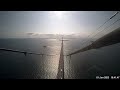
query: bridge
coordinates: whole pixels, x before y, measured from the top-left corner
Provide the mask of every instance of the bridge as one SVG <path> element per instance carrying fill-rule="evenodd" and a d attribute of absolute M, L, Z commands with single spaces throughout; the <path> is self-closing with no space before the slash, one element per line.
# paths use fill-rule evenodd
<path fill-rule="evenodd" d="M 62 40 L 60 41 L 62 41 L 61 45 L 61 49 L 59 61 L 58 71 L 57 76 L 56 78 L 59 79 L 64 79 L 64 57 L 63 46 L 64 44 L 63 43 L 64 41 L 68 41 L 69 40 L 64 40 L 62 36 Z"/>

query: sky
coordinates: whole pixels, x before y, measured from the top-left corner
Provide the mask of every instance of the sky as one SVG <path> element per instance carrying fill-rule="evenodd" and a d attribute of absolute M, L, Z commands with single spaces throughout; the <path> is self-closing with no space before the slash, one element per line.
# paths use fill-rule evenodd
<path fill-rule="evenodd" d="M 117 11 L 0 11 L 0 38 L 20 38 L 37 37 L 43 37 L 46 35 L 58 34 L 71 35 L 71 34 L 74 35 L 79 36 L 86 37 L 93 32 L 95 32 L 97 28 L 101 25 Z M 111 24 L 112 23 L 116 20 L 120 18 L 120 14 L 119 14 L 108 23 L 107 22 L 106 26 Z M 114 28 L 117 28 L 119 25 L 120 27 L 120 23 L 116 23 L 118 24 L 114 25 Z M 110 30 L 105 30 L 108 32 L 110 32 Z"/>

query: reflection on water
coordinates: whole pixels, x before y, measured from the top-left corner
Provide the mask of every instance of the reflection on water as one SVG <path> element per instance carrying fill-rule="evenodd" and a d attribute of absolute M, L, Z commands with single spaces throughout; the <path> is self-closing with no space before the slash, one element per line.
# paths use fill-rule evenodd
<path fill-rule="evenodd" d="M 66 78 L 73 79 L 96 79 L 96 76 L 104 76 L 106 75 L 111 76 L 109 75 L 118 76 L 120 75 L 120 65 L 119 67 L 120 61 L 120 43 L 117 44 L 105 47 L 99 49 L 95 49 L 84 52 L 74 55 L 70 58 L 71 57 L 66 58 L 65 63 L 66 61 Z M 72 43 L 72 41 L 70 42 L 66 42 L 64 47 L 67 49 L 67 48 L 72 47 L 76 47 L 78 48 L 77 46 L 79 45 L 79 49 L 80 47 L 79 43 L 78 45 L 77 43 Z M 71 51 L 66 51 L 66 53 L 73 52 Z M 70 44 L 71 43 L 73 44 Z"/>
<path fill-rule="evenodd" d="M 1 52 L 0 55 L 0 78 L 20 78 L 41 79 L 52 79 L 56 78 L 58 66 L 59 59 L 60 47 L 60 42 L 56 40 L 52 40 L 34 39 L 8 39 L 2 40 L 1 38 L 0 42 L 1 41 L 0 47 L 3 48 L 10 48 L 20 50 L 25 50 L 35 52 L 40 52 L 48 54 L 59 54 L 55 56 L 43 56 L 31 55 L 27 55 L 26 57 L 22 54 L 6 52 Z M 43 48 L 44 45 L 48 45 L 50 47 Z"/>
<path fill-rule="evenodd" d="M 61 41 L 53 39 L 0 39 L 0 48 L 8 48 L 13 49 L 30 51 L 38 53 L 54 54 L 58 54 L 55 56 L 44 56 L 30 55 L 24 56 L 24 54 L 20 54 L 12 52 L 11 53 L 9 52 L 0 51 L 0 78 L 12 78 L 38 79 L 55 79 L 58 71 L 58 69 L 61 45 Z M 73 56 L 71 58 L 69 57 L 64 56 L 64 63 L 65 79 L 87 79 L 87 78 L 91 79 L 91 78 L 95 79 L 96 76 L 105 75 L 115 75 L 119 76 L 120 74 L 120 49 L 120 43 L 117 44 L 105 47 L 99 49 L 95 49 L 80 53 Z M 70 40 L 66 42 L 64 42 L 64 55 L 65 55 L 72 52 L 73 51 L 78 48 L 78 49 L 81 48 L 81 43 L 79 39 L 74 39 L 76 40 Z M 46 48 L 42 47 L 44 46 L 48 46 Z"/>

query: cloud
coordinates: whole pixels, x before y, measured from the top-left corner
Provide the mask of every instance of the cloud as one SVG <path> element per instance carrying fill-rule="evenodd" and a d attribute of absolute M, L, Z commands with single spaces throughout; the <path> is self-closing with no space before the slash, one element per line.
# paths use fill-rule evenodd
<path fill-rule="evenodd" d="M 27 35 L 31 35 L 29 36 L 36 34 L 34 33 L 27 33 Z"/>
<path fill-rule="evenodd" d="M 39 36 L 41 34 L 36 33 L 38 34 L 34 33 L 33 35 L 35 36 Z"/>
<path fill-rule="evenodd" d="M 76 33 L 78 34 L 75 33 L 67 35 L 57 34 L 47 34 L 37 33 L 29 32 L 26 34 L 34 38 L 62 38 L 60 37 L 69 38 L 82 38 L 83 34 L 85 37 L 85 34 L 83 33 Z"/>

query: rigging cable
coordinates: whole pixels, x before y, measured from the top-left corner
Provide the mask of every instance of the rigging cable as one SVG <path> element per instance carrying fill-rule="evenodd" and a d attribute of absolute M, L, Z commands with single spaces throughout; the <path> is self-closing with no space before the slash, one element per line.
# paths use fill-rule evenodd
<path fill-rule="evenodd" d="M 97 35 L 101 32 L 105 30 L 119 21 L 120 19 L 117 20 L 113 23 L 104 29 L 100 31 L 99 33 L 96 34 L 93 37 L 94 37 Z M 106 23 L 111 19 L 116 16 L 119 12 L 116 12 L 114 15 L 110 17 L 104 24 L 100 26 L 99 29 L 102 26 Z M 74 54 L 74 52 L 67 55 L 66 55 L 71 57 L 71 55 L 73 55 Z M 86 42 L 89 41 L 88 39 Z M 82 46 L 85 42 L 84 43 L 82 43 Z M 88 36 L 89 37 L 90 35 Z M 79 50 L 76 50 L 79 51 Z M 76 52 L 76 51 L 75 51 Z M 78 53 L 79 53 L 79 52 Z M 76 54 L 76 53 L 75 53 Z"/>
<path fill-rule="evenodd" d="M 95 30 L 98 30 L 103 26 L 109 21 L 115 17 L 120 11 L 118 11 L 113 15 L 106 21 L 99 27 Z M 87 36 L 87 38 L 88 38 L 93 35 L 95 35 L 93 34 L 97 32 L 94 32 Z M 85 42 L 84 41 L 86 40 L 82 40 L 81 43 L 83 44 L 81 44 L 82 46 Z M 87 41 L 88 41 L 88 40 L 87 39 Z"/>

